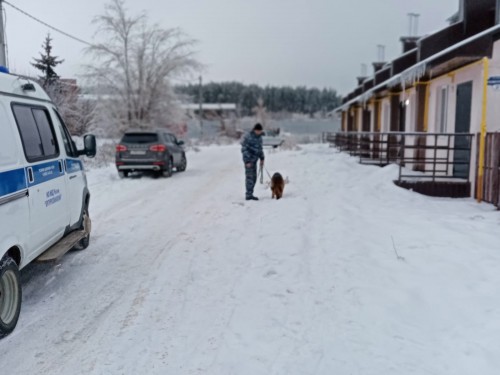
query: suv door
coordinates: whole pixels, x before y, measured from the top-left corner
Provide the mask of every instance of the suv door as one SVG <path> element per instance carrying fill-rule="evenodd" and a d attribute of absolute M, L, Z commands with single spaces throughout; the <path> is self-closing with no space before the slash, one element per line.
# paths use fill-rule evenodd
<path fill-rule="evenodd" d="M 70 211 L 70 227 L 78 224 L 82 216 L 84 205 L 84 201 L 86 194 L 86 182 L 85 174 L 82 162 L 77 154 L 76 147 L 66 126 L 62 118 L 56 109 L 52 108 L 55 114 L 55 122 L 61 136 L 65 151 L 67 156 L 64 161 L 65 172 L 65 180 L 67 188 L 68 202 L 68 207 Z"/>
<path fill-rule="evenodd" d="M 69 223 L 69 216 L 67 191 L 64 176 L 63 161 L 60 156 L 60 150 L 48 109 L 42 106 L 13 103 L 12 108 L 22 141 L 25 156 L 28 163 L 25 169 L 28 180 L 28 188 L 30 212 L 28 261 L 32 260 L 41 252 L 60 239 L 63 235 Z"/>
<path fill-rule="evenodd" d="M 164 137 L 167 143 L 167 146 L 171 153 L 174 161 L 174 165 L 176 166 L 181 162 L 182 150 L 178 144 L 176 139 L 175 136 L 169 133 L 164 133 Z"/>

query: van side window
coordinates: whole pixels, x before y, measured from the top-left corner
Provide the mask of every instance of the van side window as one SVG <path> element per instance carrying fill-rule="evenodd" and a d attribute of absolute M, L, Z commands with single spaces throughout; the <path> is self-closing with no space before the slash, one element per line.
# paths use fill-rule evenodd
<path fill-rule="evenodd" d="M 46 111 L 41 109 L 33 109 L 32 111 L 39 130 L 40 135 L 45 156 L 54 156 L 58 154 L 58 152 L 54 134 L 48 118 L 48 115 Z"/>
<path fill-rule="evenodd" d="M 25 153 L 27 160 L 31 162 L 43 160 L 55 157 L 59 154 L 57 142 L 48 115 L 47 110 L 39 107 L 34 107 L 23 105 L 13 105 L 13 111 L 20 133 Z"/>
<path fill-rule="evenodd" d="M 43 152 L 41 139 L 33 116 L 31 110 L 31 108 L 23 106 L 14 106 L 13 108 L 15 116 L 20 132 L 26 156 L 29 161 L 41 158 L 43 157 Z"/>
<path fill-rule="evenodd" d="M 54 112 L 56 113 L 57 120 L 59 127 L 61 135 L 63 139 L 64 144 L 67 155 L 71 157 L 78 157 L 76 147 L 62 118 L 58 111 L 54 108 Z"/>

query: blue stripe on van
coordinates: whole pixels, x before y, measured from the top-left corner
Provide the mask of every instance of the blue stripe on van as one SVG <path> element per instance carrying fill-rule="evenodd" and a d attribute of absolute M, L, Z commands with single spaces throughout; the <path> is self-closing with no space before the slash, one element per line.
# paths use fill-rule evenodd
<path fill-rule="evenodd" d="M 55 179 L 64 175 L 64 170 L 61 170 L 62 163 L 61 165 L 58 160 L 53 161 L 28 167 L 26 172 L 29 177 L 28 169 L 31 168 L 33 171 L 33 175 L 34 179 L 33 182 L 28 182 L 29 187 L 41 184 L 49 181 Z"/>
<path fill-rule="evenodd" d="M 4 172 L 0 172 L 0 197 L 9 195 L 30 187 L 38 185 L 63 176 L 65 172 L 61 170 L 59 160 L 17 169 Z M 83 165 L 81 161 L 77 159 L 66 159 L 66 167 L 68 175 L 83 170 Z M 27 176 L 29 168 L 31 168 L 33 172 L 33 182 L 28 182 Z"/>
<path fill-rule="evenodd" d="M 72 174 L 70 173 L 75 173 L 79 171 L 83 170 L 83 166 L 81 160 L 77 159 L 66 159 L 66 167 L 67 173 Z"/>
<path fill-rule="evenodd" d="M 5 172 L 0 172 L 0 197 L 6 196 L 17 192 L 27 188 L 27 182 L 26 178 L 25 169 L 21 168 L 22 169 L 18 169 Z"/>

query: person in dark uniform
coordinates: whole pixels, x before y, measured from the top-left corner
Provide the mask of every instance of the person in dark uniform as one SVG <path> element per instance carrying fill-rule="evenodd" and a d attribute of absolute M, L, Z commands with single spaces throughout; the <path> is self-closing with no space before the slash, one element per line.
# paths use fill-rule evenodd
<path fill-rule="evenodd" d="M 245 135 L 241 143 L 242 147 L 241 151 L 245 168 L 246 184 L 246 201 L 255 200 L 260 200 L 254 196 L 254 190 L 257 180 L 257 163 L 260 159 L 261 168 L 264 164 L 265 156 L 263 150 L 263 143 L 262 141 L 263 129 L 262 125 L 258 123 L 254 127 L 252 131 Z"/>

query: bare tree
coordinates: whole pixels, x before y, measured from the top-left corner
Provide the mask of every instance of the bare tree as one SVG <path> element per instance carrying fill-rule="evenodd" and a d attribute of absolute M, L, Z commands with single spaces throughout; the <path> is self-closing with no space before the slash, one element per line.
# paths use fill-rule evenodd
<path fill-rule="evenodd" d="M 95 122 L 96 108 L 96 102 L 87 100 L 80 94 L 80 90 L 76 84 L 76 81 L 70 80 L 58 79 L 45 87 L 45 91 L 56 105 L 68 128 L 73 135 L 82 135 L 91 129 Z"/>
<path fill-rule="evenodd" d="M 189 38 L 179 29 L 165 29 L 156 24 L 151 24 L 146 14 L 132 16 L 128 15 L 124 0 L 111 0 L 105 7 L 104 13 L 93 20 L 98 29 L 94 38 L 103 40 L 88 47 L 87 51 L 93 58 L 94 64 L 87 67 L 87 78 L 106 95 L 106 105 L 100 107 L 106 109 L 113 126 L 119 129 L 160 127 L 172 125 L 183 112 L 179 110 L 175 94 L 170 83 L 171 79 L 192 72 L 200 67 L 193 50 L 196 41 Z"/>

